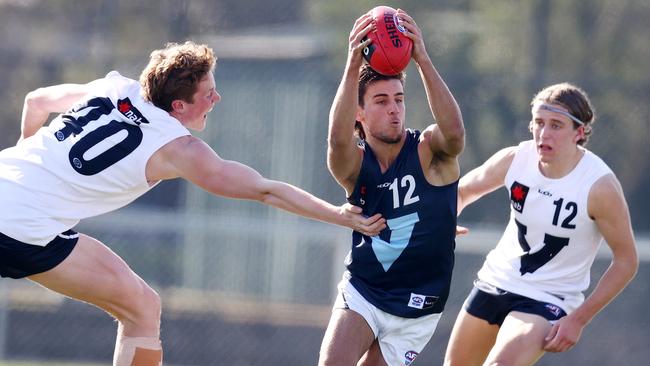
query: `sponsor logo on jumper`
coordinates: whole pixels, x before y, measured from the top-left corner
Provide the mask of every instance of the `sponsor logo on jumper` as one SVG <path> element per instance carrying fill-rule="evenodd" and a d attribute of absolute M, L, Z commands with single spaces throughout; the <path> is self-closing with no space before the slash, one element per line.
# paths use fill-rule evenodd
<path fill-rule="evenodd" d="M 121 113 L 130 120 L 138 125 L 142 123 L 150 123 L 146 119 L 138 109 L 134 107 L 129 98 L 128 97 L 123 99 L 119 99 L 117 105 L 119 112 Z"/>
<path fill-rule="evenodd" d="M 426 309 L 432 307 L 438 301 L 439 297 L 437 296 L 426 296 L 425 298 L 425 302 L 423 306 L 423 309 Z"/>
<path fill-rule="evenodd" d="M 408 305 L 410 307 L 420 309 L 426 309 L 431 307 L 437 302 L 438 298 L 437 296 L 429 296 L 418 294 L 412 293 Z"/>
<path fill-rule="evenodd" d="M 529 189 L 530 188 L 520 183 L 515 181 L 510 188 L 510 192 L 511 204 L 513 208 L 517 211 L 521 213 L 523 211 L 525 202 Z"/>

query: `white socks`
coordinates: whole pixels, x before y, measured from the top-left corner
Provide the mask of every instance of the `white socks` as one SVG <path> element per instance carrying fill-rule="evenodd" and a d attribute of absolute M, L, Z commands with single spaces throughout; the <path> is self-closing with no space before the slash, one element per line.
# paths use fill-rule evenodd
<path fill-rule="evenodd" d="M 162 349 L 160 340 L 156 337 L 129 337 L 118 335 L 115 350 L 113 362 L 113 366 L 162 366 Z"/>

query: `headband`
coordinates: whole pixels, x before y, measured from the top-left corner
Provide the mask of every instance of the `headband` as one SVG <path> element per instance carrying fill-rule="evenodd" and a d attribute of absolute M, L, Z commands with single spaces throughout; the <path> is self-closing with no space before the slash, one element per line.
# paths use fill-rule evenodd
<path fill-rule="evenodd" d="M 561 114 L 569 118 L 573 121 L 577 123 L 582 126 L 586 124 L 585 123 L 571 114 L 567 112 L 562 109 L 548 105 L 549 104 L 541 104 L 539 108 L 542 109 L 547 110 Z"/>

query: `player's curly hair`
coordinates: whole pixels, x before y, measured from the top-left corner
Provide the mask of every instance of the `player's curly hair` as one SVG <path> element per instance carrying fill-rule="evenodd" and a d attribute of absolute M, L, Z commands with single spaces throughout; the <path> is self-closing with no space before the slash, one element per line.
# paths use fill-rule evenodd
<path fill-rule="evenodd" d="M 404 71 L 394 75 L 383 75 L 371 68 L 369 64 L 364 64 L 360 70 L 358 97 L 358 105 L 362 107 L 364 106 L 364 98 L 369 85 L 375 82 L 385 80 L 390 80 L 394 79 L 399 80 L 404 87 L 406 75 Z M 357 135 L 361 140 L 366 140 L 365 132 L 360 122 L 356 120 L 355 127 L 355 131 Z"/>
<path fill-rule="evenodd" d="M 192 98 L 196 91 L 199 83 L 207 74 L 213 71 L 216 63 L 216 58 L 212 49 L 206 45 L 188 41 L 182 44 L 176 43 L 169 43 L 163 48 L 151 52 L 149 62 L 140 75 L 140 80 L 143 98 L 169 113 L 172 109 L 171 104 L 174 100 L 182 100 L 192 104 Z"/>
<path fill-rule="evenodd" d="M 541 102 L 560 105 L 568 110 L 569 113 L 584 123 L 584 138 L 578 141 L 578 144 L 583 146 L 587 144 L 589 138 L 593 131 L 593 124 L 595 121 L 595 111 L 586 92 L 582 89 L 570 83 L 565 82 L 548 86 L 537 93 L 533 98 L 531 102 L 531 106 L 537 102 Z M 574 129 L 581 125 L 574 121 Z"/>

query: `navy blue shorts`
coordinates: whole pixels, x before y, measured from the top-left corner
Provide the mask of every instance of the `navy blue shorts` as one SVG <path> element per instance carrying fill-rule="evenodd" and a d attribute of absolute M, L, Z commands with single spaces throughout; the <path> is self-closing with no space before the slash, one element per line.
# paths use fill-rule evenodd
<path fill-rule="evenodd" d="M 69 230 L 60 234 L 45 246 L 40 246 L 23 243 L 10 237 L 0 233 L 0 277 L 22 278 L 47 271 L 55 267 L 63 261 L 70 254 L 77 243 L 79 234 L 73 230 Z"/>
<path fill-rule="evenodd" d="M 475 280 L 473 289 L 465 302 L 465 310 L 470 314 L 481 319 L 485 320 L 489 323 L 501 326 L 506 317 L 510 312 L 515 311 L 538 315 L 550 321 L 555 321 L 567 315 L 566 312 L 556 305 L 549 303 L 539 301 L 513 293 L 508 292 L 479 280 Z"/>

